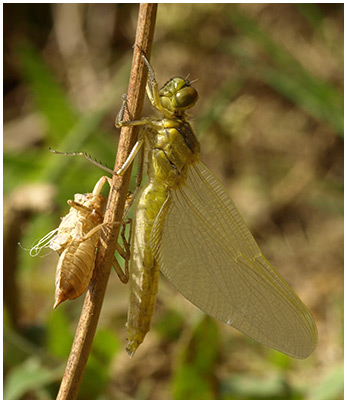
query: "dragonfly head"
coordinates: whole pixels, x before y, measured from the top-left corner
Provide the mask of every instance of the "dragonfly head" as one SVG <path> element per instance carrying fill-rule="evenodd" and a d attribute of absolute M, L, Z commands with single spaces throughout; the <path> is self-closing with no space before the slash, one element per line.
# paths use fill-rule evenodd
<path fill-rule="evenodd" d="M 195 88 L 193 88 L 188 80 L 181 78 L 177 77 L 170 80 L 163 86 L 159 92 L 160 97 L 160 101 L 163 107 L 177 115 L 182 115 L 186 109 L 193 107 L 196 102 L 198 98 L 198 94 Z"/>

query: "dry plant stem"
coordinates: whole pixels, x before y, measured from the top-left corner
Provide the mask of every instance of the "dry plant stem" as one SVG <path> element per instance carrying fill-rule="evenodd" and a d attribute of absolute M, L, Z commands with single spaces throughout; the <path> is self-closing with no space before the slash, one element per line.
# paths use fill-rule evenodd
<path fill-rule="evenodd" d="M 91 348 L 110 272 L 119 232 L 119 226 L 103 230 L 98 250 L 94 272 L 85 300 L 75 337 L 58 395 L 56 400 L 76 399 Z M 154 32 L 157 4 L 140 4 L 135 44 L 132 68 L 128 90 L 128 107 L 130 116 L 125 115 L 124 119 L 140 119 L 144 100 L 147 74 L 141 54 L 140 49 L 142 49 L 149 59 Z M 121 222 L 130 179 L 131 169 L 128 169 L 122 177 L 113 176 L 113 183 L 108 200 L 104 222 Z M 136 141 L 139 128 L 124 127 L 121 131 L 121 135 L 114 170 L 117 171 L 125 161 Z"/>

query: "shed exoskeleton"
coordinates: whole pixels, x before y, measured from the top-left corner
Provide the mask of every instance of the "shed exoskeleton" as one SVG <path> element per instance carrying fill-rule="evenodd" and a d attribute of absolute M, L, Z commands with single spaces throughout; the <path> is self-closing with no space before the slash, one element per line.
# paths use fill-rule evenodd
<path fill-rule="evenodd" d="M 67 299 L 72 300 L 77 298 L 85 292 L 89 284 L 92 277 L 94 268 L 98 242 L 100 237 L 100 231 L 104 226 L 117 224 L 115 223 L 103 223 L 106 200 L 104 196 L 100 193 L 105 183 L 110 182 L 110 178 L 103 175 L 96 184 L 92 193 L 80 194 L 75 194 L 74 199 L 67 202 L 71 207 L 69 212 L 62 220 L 58 228 L 52 231 L 43 239 L 45 243 L 43 245 L 42 240 L 32 249 L 32 254 L 37 254 L 37 251 L 44 247 L 48 247 L 56 252 L 60 255 L 56 270 L 55 289 L 55 299 L 54 308 Z M 128 281 L 128 272 L 127 263 L 129 251 L 123 229 L 122 233 L 124 246 L 128 249 L 126 252 L 117 244 L 117 250 L 125 260 L 125 272 L 124 274 L 115 257 L 114 259 L 113 266 L 122 282 L 125 283 Z"/>

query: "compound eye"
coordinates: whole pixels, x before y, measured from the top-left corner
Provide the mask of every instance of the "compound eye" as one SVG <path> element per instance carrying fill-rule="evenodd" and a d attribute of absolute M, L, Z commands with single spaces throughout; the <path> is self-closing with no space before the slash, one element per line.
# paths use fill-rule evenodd
<path fill-rule="evenodd" d="M 162 106 L 166 109 L 172 112 L 180 114 L 186 109 L 192 108 L 196 102 L 198 98 L 198 94 L 196 90 L 192 87 L 188 81 L 179 77 L 170 79 L 159 92 L 160 100 Z"/>
<path fill-rule="evenodd" d="M 191 108 L 196 102 L 198 98 L 198 94 L 196 90 L 192 87 L 189 86 L 182 88 L 176 93 L 173 101 L 173 105 L 175 109 L 184 109 Z"/>

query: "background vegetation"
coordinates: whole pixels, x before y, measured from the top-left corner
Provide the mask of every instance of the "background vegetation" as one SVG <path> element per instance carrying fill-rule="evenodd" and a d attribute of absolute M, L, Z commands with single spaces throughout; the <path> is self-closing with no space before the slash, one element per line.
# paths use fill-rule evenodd
<path fill-rule="evenodd" d="M 268 349 L 230 328 L 207 317 L 173 290 L 165 278 L 161 278 L 157 307 L 151 331 L 133 359 L 129 359 L 124 350 L 128 290 L 112 272 L 99 327 L 79 397 L 85 399 L 342 399 L 343 393 L 343 4 L 160 4 L 152 60 L 160 84 L 173 76 L 189 74 L 200 94 L 200 100 L 192 112 L 193 123 L 202 145 L 202 159 L 227 187 L 265 254 L 311 310 L 317 323 L 320 339 L 316 351 L 307 360 L 299 361 Z M 103 172 L 83 160 L 49 154 L 48 147 L 64 151 L 86 151 L 112 167 L 117 147 L 118 133 L 112 126 L 128 81 L 138 6 L 130 4 L 4 4 L 4 329 L 4 397 L 8 399 L 55 399 L 71 344 L 83 298 L 65 303 L 53 312 L 54 276 L 57 257 L 54 253 L 32 259 L 17 243 L 27 248 L 55 227 L 68 209 L 66 202 L 74 193 L 89 192 Z"/>

